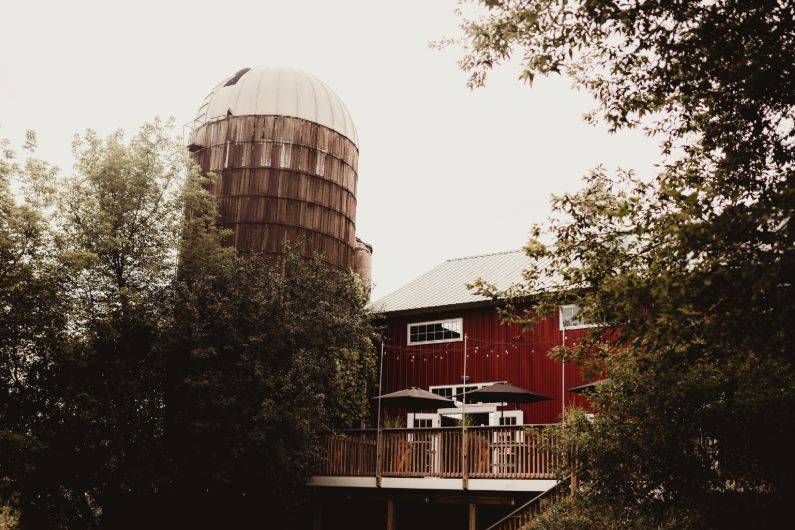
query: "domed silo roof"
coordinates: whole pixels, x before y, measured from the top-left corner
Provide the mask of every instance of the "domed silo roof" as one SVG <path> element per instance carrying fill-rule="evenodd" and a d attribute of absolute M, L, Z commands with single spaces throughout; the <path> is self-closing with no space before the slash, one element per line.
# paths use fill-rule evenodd
<path fill-rule="evenodd" d="M 272 66 L 260 66 L 251 68 L 245 68 L 220 82 L 206 97 L 199 109 L 193 124 L 194 131 L 203 125 L 232 116 L 271 115 L 296 117 L 320 124 L 341 134 L 349 139 L 358 147 L 358 137 L 353 121 L 347 108 L 342 101 L 329 86 L 313 75 L 295 68 Z"/>

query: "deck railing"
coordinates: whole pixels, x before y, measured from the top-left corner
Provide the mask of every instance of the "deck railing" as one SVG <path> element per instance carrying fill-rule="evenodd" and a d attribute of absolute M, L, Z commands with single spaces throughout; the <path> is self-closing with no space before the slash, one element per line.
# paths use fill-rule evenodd
<path fill-rule="evenodd" d="M 350 431 L 343 434 L 336 434 L 326 435 L 321 438 L 321 465 L 316 475 L 335 476 L 375 476 L 376 462 L 376 430 L 362 430 L 360 431 Z"/>
<path fill-rule="evenodd" d="M 440 428 L 384 429 L 381 434 L 381 456 L 379 470 L 377 454 L 377 434 L 375 430 L 351 431 L 324 437 L 322 443 L 322 463 L 316 475 L 333 476 L 430 477 L 451 478 L 549 479 L 554 477 L 554 471 L 558 462 L 554 449 L 557 442 L 545 426 L 492 426 L 488 427 L 468 427 L 466 435 L 467 458 L 462 458 L 462 429 L 453 427 Z M 466 459 L 466 473 L 461 473 Z"/>

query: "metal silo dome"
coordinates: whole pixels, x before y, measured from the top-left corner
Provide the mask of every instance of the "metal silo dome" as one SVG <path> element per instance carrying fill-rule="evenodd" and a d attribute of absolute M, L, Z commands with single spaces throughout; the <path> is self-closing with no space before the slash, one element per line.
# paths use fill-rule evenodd
<path fill-rule="evenodd" d="M 281 67 L 243 68 L 220 82 L 202 102 L 195 118 L 188 147 L 192 158 L 204 173 L 216 175 L 207 185 L 218 205 L 218 225 L 231 230 L 231 243 L 238 251 L 260 253 L 279 260 L 286 245 L 301 241 L 306 255 L 321 254 L 326 263 L 342 270 L 369 269 L 355 234 L 359 148 L 356 130 L 347 108 L 333 91 L 315 76 L 297 69 Z"/>
<path fill-rule="evenodd" d="M 353 121 L 347 108 L 343 102 L 329 86 L 313 75 L 299 69 L 279 66 L 259 66 L 251 68 L 245 68 L 228 77 L 215 86 L 202 103 L 195 118 L 193 126 L 194 131 L 203 125 L 232 116 L 244 116 L 269 115 L 294 117 L 317 123 L 337 132 L 348 138 L 358 147 L 358 137 Z"/>

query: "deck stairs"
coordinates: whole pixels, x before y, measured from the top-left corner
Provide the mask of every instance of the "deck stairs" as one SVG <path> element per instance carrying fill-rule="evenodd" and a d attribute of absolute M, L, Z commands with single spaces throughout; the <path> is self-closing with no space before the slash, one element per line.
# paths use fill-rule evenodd
<path fill-rule="evenodd" d="M 551 505 L 570 494 L 571 482 L 571 477 L 569 476 L 545 491 L 532 498 L 512 512 L 483 530 L 524 530 L 534 518 L 544 511 Z"/>

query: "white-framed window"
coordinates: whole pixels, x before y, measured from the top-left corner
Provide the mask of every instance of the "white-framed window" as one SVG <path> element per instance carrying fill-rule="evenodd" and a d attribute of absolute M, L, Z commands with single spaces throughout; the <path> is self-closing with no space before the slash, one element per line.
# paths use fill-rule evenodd
<path fill-rule="evenodd" d="M 437 387 L 429 387 L 429 391 L 438 395 L 452 400 L 455 393 L 454 390 L 455 386 L 441 386 Z"/>
<path fill-rule="evenodd" d="M 523 424 L 523 410 L 510 410 L 506 411 L 496 411 L 489 414 L 489 424 L 495 426 L 514 426 Z"/>
<path fill-rule="evenodd" d="M 466 388 L 467 393 L 496 383 L 497 382 L 485 382 L 481 383 L 473 383 L 453 385 L 445 385 L 429 386 L 429 391 L 440 396 L 454 400 L 454 407 L 462 407 L 462 402 L 464 389 Z M 476 402 L 468 396 L 467 401 L 468 405 L 474 405 L 482 403 L 480 402 Z"/>
<path fill-rule="evenodd" d="M 441 422 L 441 416 L 437 413 L 407 413 L 407 426 L 410 428 L 435 428 L 440 426 Z"/>
<path fill-rule="evenodd" d="M 579 317 L 580 307 L 575 305 L 566 305 L 560 307 L 559 314 L 559 330 L 566 330 L 588 328 L 598 326 L 598 324 L 589 323 L 585 322 Z"/>
<path fill-rule="evenodd" d="M 450 319 L 412 323 L 407 324 L 407 342 L 409 345 L 450 342 L 454 342 L 463 340 L 463 318 Z"/>

